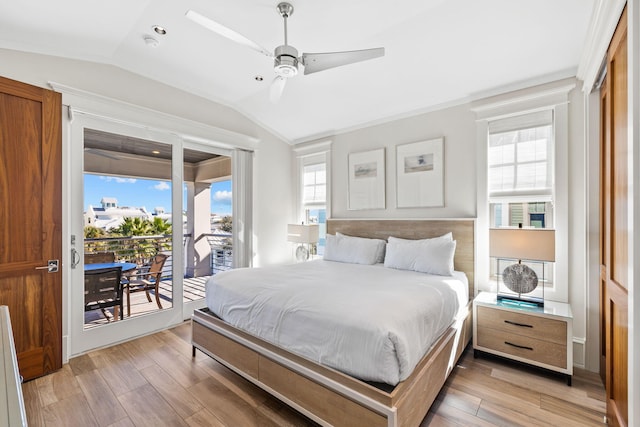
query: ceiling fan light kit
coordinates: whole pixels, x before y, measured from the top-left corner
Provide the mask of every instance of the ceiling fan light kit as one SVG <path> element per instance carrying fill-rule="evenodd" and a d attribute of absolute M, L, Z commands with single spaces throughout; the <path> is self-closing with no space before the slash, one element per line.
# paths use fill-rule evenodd
<path fill-rule="evenodd" d="M 296 49 L 291 46 L 285 45 L 276 47 L 275 51 L 274 70 L 277 75 L 285 78 L 294 77 L 298 72 L 298 53 Z"/>
<path fill-rule="evenodd" d="M 298 75 L 299 64 L 304 65 L 304 75 L 375 58 L 384 56 L 384 48 L 379 48 L 351 51 L 320 53 L 303 53 L 299 56 L 297 49 L 288 44 L 287 20 L 293 14 L 294 8 L 290 3 L 282 2 L 277 5 L 277 9 L 284 22 L 284 44 L 275 48 L 273 54 L 261 46 L 242 35 L 216 22 L 211 19 L 192 10 L 186 11 L 186 17 L 198 24 L 232 41 L 250 48 L 266 56 L 274 58 L 274 71 L 276 75 L 272 83 L 270 97 L 272 102 L 277 102 L 283 90 L 287 79 Z"/>

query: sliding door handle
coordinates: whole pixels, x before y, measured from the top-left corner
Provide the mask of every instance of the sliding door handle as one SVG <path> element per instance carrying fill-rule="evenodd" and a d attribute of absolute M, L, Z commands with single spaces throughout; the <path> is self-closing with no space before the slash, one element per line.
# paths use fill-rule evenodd
<path fill-rule="evenodd" d="M 71 268 L 74 269 L 75 269 L 80 262 L 80 257 L 78 251 L 74 248 L 72 248 L 71 251 L 72 259 L 71 264 Z"/>

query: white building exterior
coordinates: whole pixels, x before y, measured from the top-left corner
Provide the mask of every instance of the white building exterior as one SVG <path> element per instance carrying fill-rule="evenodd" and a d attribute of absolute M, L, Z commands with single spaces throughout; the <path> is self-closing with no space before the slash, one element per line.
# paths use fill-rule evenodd
<path fill-rule="evenodd" d="M 84 214 L 84 226 L 92 226 L 108 230 L 120 226 L 123 222 L 125 217 L 146 219 L 151 220 L 157 215 L 162 218 L 170 220 L 171 215 L 166 213 L 162 207 L 155 208 L 154 213 L 147 211 L 145 207 L 119 207 L 116 198 L 106 197 L 101 198 L 101 207 L 94 207 L 90 204 L 87 210 Z"/>

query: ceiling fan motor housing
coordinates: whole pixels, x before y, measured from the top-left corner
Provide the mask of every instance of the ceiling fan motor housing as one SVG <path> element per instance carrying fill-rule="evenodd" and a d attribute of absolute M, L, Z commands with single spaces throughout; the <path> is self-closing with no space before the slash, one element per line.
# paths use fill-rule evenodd
<path fill-rule="evenodd" d="M 298 71 L 298 52 L 294 47 L 287 45 L 280 45 L 275 50 L 274 69 L 277 75 L 287 78 L 297 75 Z"/>

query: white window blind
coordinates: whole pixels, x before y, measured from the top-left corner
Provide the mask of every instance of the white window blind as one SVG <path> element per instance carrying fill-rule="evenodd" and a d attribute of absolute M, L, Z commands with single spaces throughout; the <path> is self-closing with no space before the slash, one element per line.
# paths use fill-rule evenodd
<path fill-rule="evenodd" d="M 303 166 L 303 205 L 307 206 L 318 205 L 324 205 L 326 202 L 326 163 L 318 163 Z"/>
<path fill-rule="evenodd" d="M 508 198 L 514 200 L 522 200 L 551 201 L 553 189 L 553 136 L 552 111 L 544 111 L 495 121 L 489 124 L 489 147 L 488 151 L 489 173 L 489 193 L 490 201 Z"/>

